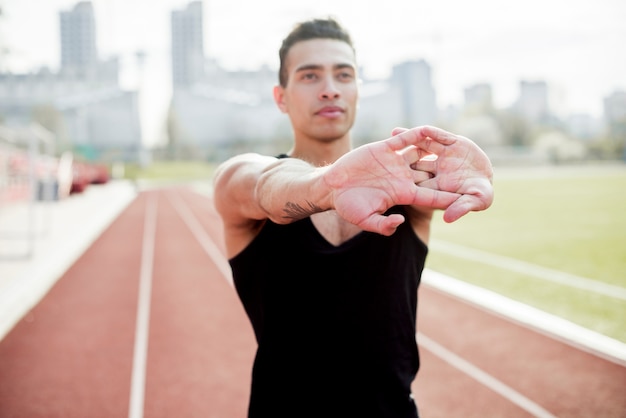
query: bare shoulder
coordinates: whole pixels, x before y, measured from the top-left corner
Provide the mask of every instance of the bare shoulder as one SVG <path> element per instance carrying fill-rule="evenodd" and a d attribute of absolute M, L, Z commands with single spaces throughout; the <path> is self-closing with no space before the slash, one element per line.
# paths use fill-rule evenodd
<path fill-rule="evenodd" d="M 260 176 L 266 167 L 276 162 L 276 158 L 249 153 L 236 156 L 229 159 L 218 166 L 214 178 L 214 193 L 215 205 L 217 210 L 225 222 L 232 223 L 244 223 L 248 220 L 260 220 L 264 218 L 262 212 L 254 209 L 259 205 L 255 205 L 255 188 Z"/>
<path fill-rule="evenodd" d="M 247 246 L 257 234 L 267 217 L 263 210 L 259 208 L 255 193 L 256 185 L 261 174 L 266 167 L 276 162 L 276 158 L 264 156 L 257 154 L 243 154 L 231 158 L 223 163 L 217 168 L 214 178 L 214 205 L 222 220 L 228 256 L 230 258 Z"/>

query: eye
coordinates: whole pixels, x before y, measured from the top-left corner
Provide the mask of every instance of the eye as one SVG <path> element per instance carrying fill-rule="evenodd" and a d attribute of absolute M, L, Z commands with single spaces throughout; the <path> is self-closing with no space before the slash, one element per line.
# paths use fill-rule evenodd
<path fill-rule="evenodd" d="M 307 72 L 309 73 L 303 73 L 301 77 L 302 80 L 308 81 L 312 81 L 317 79 L 317 75 L 316 74 L 312 72 Z"/>
<path fill-rule="evenodd" d="M 345 72 L 340 72 L 337 76 L 338 79 L 342 81 L 350 81 L 354 79 L 354 75 L 350 72 L 344 71 Z"/>

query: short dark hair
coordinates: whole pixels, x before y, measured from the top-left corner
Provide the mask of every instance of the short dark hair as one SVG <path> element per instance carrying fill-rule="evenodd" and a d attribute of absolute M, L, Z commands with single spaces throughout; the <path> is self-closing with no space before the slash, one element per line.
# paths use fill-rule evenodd
<path fill-rule="evenodd" d="M 334 19 L 330 17 L 326 19 L 315 19 L 299 23 L 294 28 L 283 41 L 279 53 L 280 64 L 279 73 L 279 79 L 280 85 L 284 87 L 287 85 L 288 78 L 285 61 L 288 53 L 292 46 L 301 41 L 316 39 L 332 39 L 342 41 L 348 44 L 354 51 L 354 47 L 349 33 Z"/>

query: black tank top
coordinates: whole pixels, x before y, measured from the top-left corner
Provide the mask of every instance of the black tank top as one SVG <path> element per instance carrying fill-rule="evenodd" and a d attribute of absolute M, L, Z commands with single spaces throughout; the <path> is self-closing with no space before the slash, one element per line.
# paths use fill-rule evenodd
<path fill-rule="evenodd" d="M 249 411 L 249 417 L 362 417 L 416 417 L 417 413 L 412 399 L 410 386 L 419 368 L 419 357 L 415 339 L 417 291 L 428 248 L 415 234 L 409 222 L 403 223 L 391 237 L 363 231 L 342 245 L 335 246 L 326 241 L 308 218 L 286 225 L 279 225 L 267 220 L 257 237 L 239 254 L 230 260 L 236 289 L 254 329 L 258 345 L 254 366 Z M 402 206 L 389 211 L 404 214 Z"/>

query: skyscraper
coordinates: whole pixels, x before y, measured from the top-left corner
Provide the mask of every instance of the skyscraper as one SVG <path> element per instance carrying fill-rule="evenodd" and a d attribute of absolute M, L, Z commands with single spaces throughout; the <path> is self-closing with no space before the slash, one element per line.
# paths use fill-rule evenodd
<path fill-rule="evenodd" d="M 404 62 L 393 67 L 391 83 L 400 91 L 403 113 L 403 123 L 407 126 L 416 126 L 426 124 L 434 124 L 437 111 L 435 90 L 432 84 L 431 73 L 431 66 L 424 60 Z"/>
<path fill-rule="evenodd" d="M 61 50 L 61 69 L 62 71 L 71 73 L 79 77 L 87 77 L 95 73 L 98 63 L 98 55 L 96 41 L 96 31 L 94 13 L 91 2 L 87 1 L 83 1 L 76 4 L 72 10 L 60 12 Z"/>
<path fill-rule="evenodd" d="M 493 108 L 492 89 L 490 84 L 484 83 L 475 84 L 464 89 L 465 108 L 470 109 L 476 112 L 483 113 L 488 111 Z"/>
<path fill-rule="evenodd" d="M 204 70 L 203 14 L 203 7 L 201 1 L 193 1 L 187 5 L 185 9 L 172 11 L 171 16 L 171 35 L 172 39 L 171 48 L 173 87 L 178 88 L 188 87 L 203 79 Z"/>
<path fill-rule="evenodd" d="M 618 90 L 609 95 L 610 96 L 605 97 L 603 102 L 604 108 L 604 113 L 606 120 L 610 123 L 618 122 L 625 123 L 626 121 L 626 91 L 622 91 Z"/>
<path fill-rule="evenodd" d="M 522 80 L 520 83 L 520 95 L 517 102 L 517 108 L 518 112 L 532 122 L 539 122 L 546 121 L 549 115 L 548 84 L 544 81 L 528 81 Z"/>

